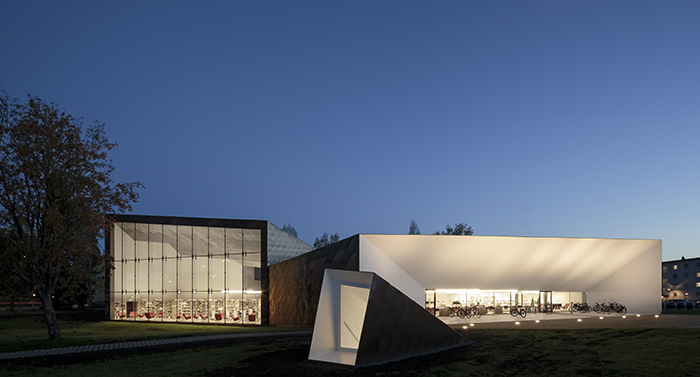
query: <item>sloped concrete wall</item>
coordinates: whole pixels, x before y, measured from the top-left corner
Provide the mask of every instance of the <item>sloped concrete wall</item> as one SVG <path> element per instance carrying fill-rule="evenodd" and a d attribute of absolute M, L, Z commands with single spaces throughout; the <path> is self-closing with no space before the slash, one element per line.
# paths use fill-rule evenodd
<path fill-rule="evenodd" d="M 327 246 L 273 265 L 269 266 L 269 323 L 274 325 L 291 324 L 314 324 L 325 268 L 344 270 L 359 271 L 359 236 L 355 235 Z"/>

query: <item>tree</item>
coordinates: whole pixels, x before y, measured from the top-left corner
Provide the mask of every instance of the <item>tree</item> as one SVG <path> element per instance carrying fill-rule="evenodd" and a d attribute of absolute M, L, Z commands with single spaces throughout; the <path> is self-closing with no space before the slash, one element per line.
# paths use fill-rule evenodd
<path fill-rule="evenodd" d="M 10 100 L 4 92 L 0 97 L 0 226 L 6 230 L 9 246 L 0 252 L 0 259 L 7 268 L 36 294 L 42 305 L 50 339 L 60 339 L 61 335 L 52 300 L 57 287 L 69 287 L 76 281 L 83 286 L 91 277 L 90 261 L 101 255 L 98 242 L 110 225 L 104 216 L 108 213 L 128 211 L 138 198 L 135 188 L 142 187 L 139 182 L 116 184 L 109 178 L 114 169 L 106 153 L 117 145 L 106 138 L 103 124 L 95 123 L 84 128 L 82 119 L 77 119 L 59 110 L 57 104 L 44 102 L 37 97 L 30 96 L 25 104 L 16 99 Z"/>
<path fill-rule="evenodd" d="M 473 235 L 473 228 L 466 223 L 457 223 L 454 228 L 450 227 L 449 222 L 446 226 L 446 230 L 441 232 L 438 231 L 434 234 L 439 235 Z"/>
<path fill-rule="evenodd" d="M 297 238 L 298 238 L 298 234 L 295 228 L 290 224 L 285 224 L 282 229 L 285 232 Z"/>
<path fill-rule="evenodd" d="M 415 219 L 411 219 L 410 223 L 409 230 L 408 234 L 421 234 L 420 231 L 420 230 L 417 224 L 414 220 Z"/>
<path fill-rule="evenodd" d="M 329 237 L 328 233 L 324 232 L 324 234 L 319 238 L 317 237 L 313 245 L 314 249 L 320 248 L 329 245 L 338 241 L 339 241 L 339 235 L 336 233 L 332 235 Z"/>

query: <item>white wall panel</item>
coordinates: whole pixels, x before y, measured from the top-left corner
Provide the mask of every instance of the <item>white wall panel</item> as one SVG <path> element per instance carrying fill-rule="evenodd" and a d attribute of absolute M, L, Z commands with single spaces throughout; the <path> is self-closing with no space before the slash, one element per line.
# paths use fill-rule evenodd
<path fill-rule="evenodd" d="M 425 288 L 437 288 L 430 286 L 424 286 L 420 284 L 410 275 L 400 267 L 389 257 L 385 254 L 363 235 L 360 235 L 360 253 L 359 257 L 360 271 L 370 272 L 374 272 L 389 282 L 399 290 L 421 306 L 425 306 Z"/>
<path fill-rule="evenodd" d="M 626 306 L 629 314 L 658 314 L 661 310 L 661 273 L 660 264 L 662 251 L 661 242 L 658 242 L 636 258 L 624 266 L 602 282 L 587 292 L 588 302 L 592 304 L 616 301 Z"/>

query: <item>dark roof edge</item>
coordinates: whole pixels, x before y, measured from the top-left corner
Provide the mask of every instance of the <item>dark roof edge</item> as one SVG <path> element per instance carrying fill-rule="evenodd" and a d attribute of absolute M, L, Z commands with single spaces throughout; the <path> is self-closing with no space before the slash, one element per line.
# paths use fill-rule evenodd
<path fill-rule="evenodd" d="M 212 227 L 242 228 L 257 229 L 267 229 L 268 220 L 233 219 L 210 218 L 188 217 L 166 216 L 138 215 L 130 214 L 107 214 L 108 217 L 112 218 L 117 222 L 144 223 L 154 224 L 173 225 L 203 226 Z"/>
<path fill-rule="evenodd" d="M 700 259 L 700 257 L 693 257 L 691 258 L 677 259 L 665 261 L 662 261 L 662 263 L 663 263 L 682 262 L 687 261 L 697 260 Z"/>

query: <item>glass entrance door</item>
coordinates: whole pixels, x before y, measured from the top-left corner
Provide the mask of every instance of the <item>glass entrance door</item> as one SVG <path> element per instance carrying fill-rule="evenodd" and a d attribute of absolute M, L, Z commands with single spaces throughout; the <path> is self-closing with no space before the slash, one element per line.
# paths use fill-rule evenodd
<path fill-rule="evenodd" d="M 539 311 L 549 314 L 551 314 L 553 310 L 553 298 L 552 291 L 539 291 L 539 301 L 538 306 Z"/>

